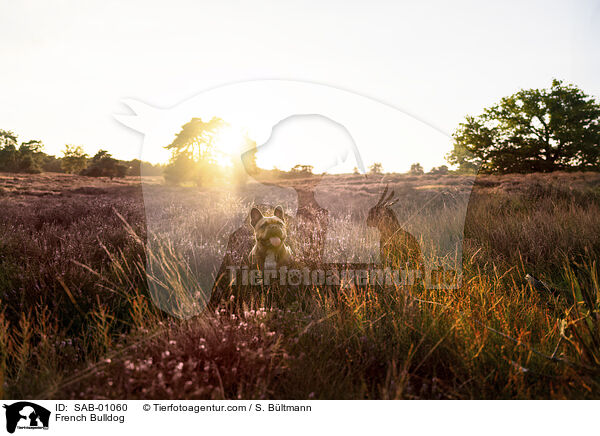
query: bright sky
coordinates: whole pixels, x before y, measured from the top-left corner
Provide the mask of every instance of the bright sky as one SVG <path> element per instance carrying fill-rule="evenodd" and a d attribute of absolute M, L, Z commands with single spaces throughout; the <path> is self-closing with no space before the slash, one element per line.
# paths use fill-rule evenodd
<path fill-rule="evenodd" d="M 415 1 L 403 3 L 388 1 L 191 1 L 25 1 L 0 3 L 0 47 L 3 63 L 0 73 L 0 128 L 17 132 L 21 140 L 42 139 L 49 153 L 60 153 L 65 144 L 83 145 L 90 153 L 104 147 L 122 160 L 141 156 L 143 136 L 119 123 L 112 115 L 131 113 L 120 101 L 125 98 L 133 98 L 159 108 L 169 108 L 217 86 L 254 79 L 281 79 L 307 81 L 346 90 L 394 106 L 450 134 L 466 114 L 473 114 L 522 87 L 548 87 L 553 77 L 575 83 L 593 96 L 600 96 L 600 3 L 596 1 L 518 1 L 474 2 Z M 371 151 L 363 151 L 365 165 L 381 160 L 386 171 L 404 171 L 417 159 L 426 169 L 444 163 L 443 156 L 450 149 L 450 141 L 440 133 L 430 146 L 423 145 L 422 127 L 403 129 L 402 151 L 391 158 L 375 142 Z M 314 129 L 289 128 L 289 132 L 306 131 L 306 139 L 331 137 L 315 123 Z M 398 125 L 378 127 L 377 137 L 387 137 Z M 276 159 L 263 158 L 264 165 L 272 165 Z M 162 159 L 159 153 L 149 154 L 152 160 Z"/>

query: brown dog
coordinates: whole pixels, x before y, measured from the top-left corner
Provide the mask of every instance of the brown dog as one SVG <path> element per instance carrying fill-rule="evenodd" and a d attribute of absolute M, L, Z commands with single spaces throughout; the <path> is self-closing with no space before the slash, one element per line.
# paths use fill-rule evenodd
<path fill-rule="evenodd" d="M 255 239 L 255 243 L 249 255 L 249 262 L 251 266 L 261 269 L 271 269 L 290 264 L 292 260 L 292 251 L 286 244 L 287 233 L 285 220 L 283 210 L 281 206 L 277 206 L 274 211 L 274 216 L 264 216 L 259 209 L 253 207 L 250 214 L 251 224 L 254 229 Z"/>

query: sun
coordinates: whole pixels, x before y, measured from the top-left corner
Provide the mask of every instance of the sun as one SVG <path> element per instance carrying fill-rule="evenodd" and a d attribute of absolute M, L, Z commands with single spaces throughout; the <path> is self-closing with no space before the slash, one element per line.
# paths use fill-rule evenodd
<path fill-rule="evenodd" d="M 245 142 L 245 138 L 241 130 L 230 125 L 226 125 L 218 130 L 215 135 L 213 143 L 216 155 L 215 159 L 219 165 L 227 167 L 232 166 L 232 159 L 236 154 L 240 154 L 243 150 Z"/>
<path fill-rule="evenodd" d="M 219 152 L 230 155 L 240 152 L 244 144 L 245 140 L 244 136 L 240 130 L 231 126 L 226 126 L 218 130 L 214 140 L 214 146 Z"/>

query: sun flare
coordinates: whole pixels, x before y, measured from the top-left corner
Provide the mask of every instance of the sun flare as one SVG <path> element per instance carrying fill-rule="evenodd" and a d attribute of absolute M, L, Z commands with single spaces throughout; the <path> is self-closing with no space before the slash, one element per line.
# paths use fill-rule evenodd
<path fill-rule="evenodd" d="M 232 158 L 237 154 L 241 153 L 246 139 L 240 129 L 228 125 L 221 128 L 215 135 L 213 144 L 216 152 L 215 159 L 219 165 L 228 167 L 232 165 Z"/>
<path fill-rule="evenodd" d="M 240 130 L 230 126 L 225 127 L 221 128 L 215 137 L 214 145 L 217 150 L 225 154 L 231 155 L 237 152 L 240 152 L 244 144 L 244 136 Z"/>

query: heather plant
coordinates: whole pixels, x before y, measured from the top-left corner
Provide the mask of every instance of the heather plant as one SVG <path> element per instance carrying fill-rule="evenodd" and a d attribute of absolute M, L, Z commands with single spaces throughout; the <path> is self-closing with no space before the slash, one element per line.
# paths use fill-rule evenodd
<path fill-rule="evenodd" d="M 251 206 L 215 190 L 153 186 L 171 205 L 144 210 L 140 189 L 136 185 L 62 191 L 58 197 L 6 195 L 0 199 L 0 372 L 4 398 L 455 398 L 597 398 L 600 379 L 598 324 L 598 280 L 600 177 L 595 173 L 480 176 L 469 203 L 462 256 L 464 279 L 460 289 L 346 287 L 337 290 L 310 286 L 288 293 L 285 298 L 269 298 L 270 289 L 260 288 L 244 296 L 226 292 L 214 306 L 206 305 L 207 292 L 198 279 L 207 273 L 204 255 L 222 258 L 228 236 L 223 224 Z M 414 215 L 409 199 L 426 198 L 441 186 L 453 192 L 430 200 L 444 203 L 461 194 L 465 182 L 458 175 L 398 176 L 389 183 L 408 204 L 399 221 Z M 364 217 L 334 216 L 334 224 L 350 236 L 337 249 L 353 252 L 378 235 L 365 233 Z M 160 309 L 151 295 L 152 283 L 170 290 L 181 314 L 199 313 L 184 320 Z M 356 202 L 364 201 L 363 192 L 377 193 L 380 187 L 359 176 L 338 176 L 351 178 L 332 190 L 352 189 Z M 450 227 L 454 224 L 424 211 L 410 229 Z M 537 289 L 522 279 L 529 273 L 544 281 L 553 292 Z M 222 235 L 207 246 L 207 233 Z M 348 210 L 359 210 L 358 204 L 349 204 Z M 149 219 L 153 224 L 153 232 L 146 231 Z"/>

